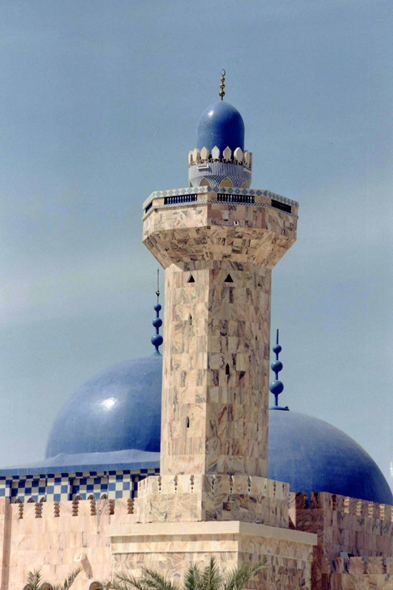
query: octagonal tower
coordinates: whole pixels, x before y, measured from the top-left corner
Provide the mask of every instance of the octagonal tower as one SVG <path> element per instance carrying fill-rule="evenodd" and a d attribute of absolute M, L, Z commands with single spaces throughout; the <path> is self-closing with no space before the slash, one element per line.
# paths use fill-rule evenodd
<path fill-rule="evenodd" d="M 244 149 L 244 124 L 240 113 L 228 103 L 218 102 L 205 110 L 198 125 L 197 148 L 189 153 L 189 188 L 154 192 L 144 204 L 143 241 L 165 270 L 165 303 L 161 454 L 161 475 L 199 474 L 267 476 L 268 421 L 271 273 L 275 265 L 296 240 L 297 203 L 267 191 L 250 190 L 252 155 Z"/>

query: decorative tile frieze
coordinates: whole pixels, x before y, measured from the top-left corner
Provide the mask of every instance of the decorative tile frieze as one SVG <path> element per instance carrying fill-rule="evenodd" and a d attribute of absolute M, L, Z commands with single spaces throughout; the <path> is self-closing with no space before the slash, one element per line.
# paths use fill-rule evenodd
<path fill-rule="evenodd" d="M 78 497 L 82 500 L 87 499 L 92 496 L 97 500 L 104 496 L 111 499 L 133 498 L 136 493 L 139 481 L 144 479 L 148 475 L 158 474 L 159 469 L 143 468 L 142 469 L 104 472 L 93 471 L 89 472 L 76 472 L 43 476 L 8 476 L 0 478 L 0 497 L 9 498 L 12 503 L 20 502 L 25 503 L 30 501 L 39 502 L 43 500 L 56 502 L 71 501 Z"/>

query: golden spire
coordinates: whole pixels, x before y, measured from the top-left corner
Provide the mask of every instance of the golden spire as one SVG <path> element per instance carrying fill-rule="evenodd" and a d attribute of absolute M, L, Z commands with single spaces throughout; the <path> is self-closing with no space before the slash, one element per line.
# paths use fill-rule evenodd
<path fill-rule="evenodd" d="M 221 101 L 222 101 L 225 95 L 224 89 L 225 87 L 225 78 L 226 72 L 224 68 L 222 71 L 221 82 L 220 86 L 221 90 L 219 93 L 219 94 Z"/>

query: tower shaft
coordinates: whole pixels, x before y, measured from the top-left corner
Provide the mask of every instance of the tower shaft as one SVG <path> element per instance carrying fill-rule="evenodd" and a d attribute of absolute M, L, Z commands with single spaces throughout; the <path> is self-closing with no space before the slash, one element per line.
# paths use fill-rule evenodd
<path fill-rule="evenodd" d="M 267 428 L 271 271 L 254 263 L 207 259 L 201 261 L 172 264 L 166 271 L 165 339 L 163 371 L 163 399 L 161 449 L 161 474 L 185 473 L 267 475 Z"/>
<path fill-rule="evenodd" d="M 161 453 L 161 475 L 192 474 L 242 475 L 266 477 L 267 473 L 270 324 L 271 270 L 296 239 L 296 217 L 289 205 L 285 212 L 273 205 L 282 197 L 259 191 L 242 191 L 252 194 L 252 202 L 229 203 L 222 198 L 234 196 L 191 188 L 188 202 L 179 203 L 154 195 L 145 208 L 147 212 L 144 218 L 144 243 L 165 268 L 165 302 Z"/>

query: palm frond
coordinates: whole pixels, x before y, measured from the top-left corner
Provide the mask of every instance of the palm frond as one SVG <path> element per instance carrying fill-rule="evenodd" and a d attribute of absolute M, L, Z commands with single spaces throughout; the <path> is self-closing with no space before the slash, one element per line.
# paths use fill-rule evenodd
<path fill-rule="evenodd" d="M 145 583 L 147 587 L 152 590 L 179 590 L 177 586 L 168 580 L 166 578 L 156 571 L 148 568 L 143 568 L 142 573 L 143 571 L 142 579 Z"/>
<path fill-rule="evenodd" d="M 202 590 L 202 577 L 198 567 L 195 563 L 194 565 L 190 565 L 184 579 L 184 590 Z"/>
<path fill-rule="evenodd" d="M 118 573 L 120 574 L 116 574 L 116 577 L 114 581 L 110 583 L 109 587 L 114 590 L 128 590 L 134 588 L 137 590 L 149 590 L 149 588 L 146 584 L 144 578 L 136 578 L 129 574 L 122 572 Z"/>
<path fill-rule="evenodd" d="M 53 590 L 67 590 L 71 587 L 79 573 L 81 572 L 81 568 L 77 568 L 79 569 L 74 570 L 66 579 L 63 583 L 64 584 L 54 586 Z"/>
<path fill-rule="evenodd" d="M 32 588 L 32 590 L 39 590 L 39 588 L 41 581 L 41 575 L 40 570 L 34 570 L 33 572 L 29 572 L 27 578 L 28 583 Z"/>
<path fill-rule="evenodd" d="M 212 557 L 209 565 L 205 569 L 202 575 L 202 590 L 220 590 L 223 584 L 223 580 L 219 573 L 218 566 L 217 566 L 214 558 Z"/>
<path fill-rule="evenodd" d="M 243 589 L 247 583 L 253 576 L 256 572 L 264 568 L 266 563 L 266 557 L 263 560 L 254 566 L 250 566 L 245 564 L 240 567 L 235 569 L 226 576 L 224 584 L 224 590 L 243 590 Z"/>

